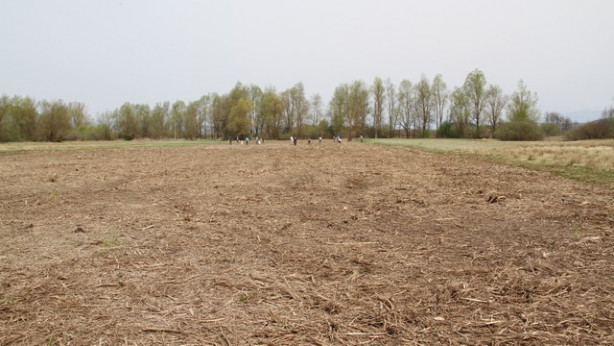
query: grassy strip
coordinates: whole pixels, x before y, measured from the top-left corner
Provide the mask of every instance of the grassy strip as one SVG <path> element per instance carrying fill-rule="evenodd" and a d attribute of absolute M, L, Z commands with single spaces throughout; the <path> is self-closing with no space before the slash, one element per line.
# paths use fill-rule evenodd
<path fill-rule="evenodd" d="M 504 142 L 488 140 L 442 139 L 378 139 L 366 141 L 377 145 L 404 146 L 427 152 L 449 155 L 457 155 L 477 157 L 490 162 L 519 166 L 530 170 L 548 172 L 561 177 L 587 183 L 596 184 L 614 187 L 614 170 L 601 167 L 591 167 L 588 163 L 574 162 L 563 154 L 575 150 L 577 155 L 579 151 L 589 156 L 589 150 L 598 146 L 607 148 L 612 146 L 612 141 L 568 142 Z M 544 162 L 536 159 L 535 156 L 548 147 L 555 145 L 561 152 L 557 162 Z M 606 159 L 613 160 L 614 150 L 605 151 Z"/>
<path fill-rule="evenodd" d="M 115 149 L 153 148 L 193 147 L 198 146 L 224 144 L 225 141 L 208 139 L 204 140 L 195 140 L 191 141 L 183 140 L 166 140 L 156 141 L 158 140 L 130 141 L 119 140 L 113 141 L 105 141 L 69 142 L 53 143 L 47 142 L 23 142 L 0 144 L 0 154 L 15 154 L 33 151 L 55 151 L 78 150 L 92 150 Z"/>

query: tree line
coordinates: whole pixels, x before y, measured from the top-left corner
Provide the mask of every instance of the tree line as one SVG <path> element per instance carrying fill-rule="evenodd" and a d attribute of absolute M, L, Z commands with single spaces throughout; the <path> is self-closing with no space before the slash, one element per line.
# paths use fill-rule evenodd
<path fill-rule="evenodd" d="M 99 114 L 95 120 L 87 114 L 85 105 L 78 102 L 66 103 L 60 100 L 37 102 L 29 97 L 3 95 L 0 99 L 0 141 L 40 141 L 134 139 L 142 138 L 159 139 L 168 138 L 187 139 L 210 138 L 223 139 L 250 136 L 257 136 L 269 139 L 283 139 L 292 136 L 303 138 L 331 137 L 339 134 L 350 140 L 357 136 L 376 137 L 453 137 L 476 138 L 492 137 L 511 140 L 538 139 L 545 135 L 556 135 L 571 128 L 572 120 L 557 113 L 546 113 L 545 124 L 539 125 L 540 113 L 537 107 L 538 98 L 536 93 L 529 91 L 525 83 L 520 80 L 517 90 L 507 96 L 497 84 L 488 84 L 483 72 L 477 69 L 468 74 L 463 84 L 449 89 L 441 75 L 436 75 L 431 82 L 424 74 L 416 83 L 404 78 L 398 85 L 376 76 L 370 86 L 362 81 L 343 83 L 336 87 L 328 105 L 324 105 L 321 95 L 306 96 L 302 82 L 278 93 L 275 88 L 238 84 L 227 94 L 209 93 L 194 101 L 159 102 L 152 107 L 147 104 L 125 103 L 115 110 Z"/>

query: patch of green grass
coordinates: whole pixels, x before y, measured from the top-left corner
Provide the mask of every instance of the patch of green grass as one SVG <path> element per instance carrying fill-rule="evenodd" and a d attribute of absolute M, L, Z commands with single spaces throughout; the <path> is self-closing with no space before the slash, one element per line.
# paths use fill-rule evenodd
<path fill-rule="evenodd" d="M 574 225 L 571 230 L 574 235 L 574 236 L 578 237 L 580 234 L 582 230 L 582 229 L 581 225 Z"/>
<path fill-rule="evenodd" d="M 194 147 L 199 146 L 223 144 L 227 142 L 213 139 L 201 139 L 197 140 L 141 140 L 127 141 L 123 140 L 105 141 L 77 141 L 61 142 L 57 143 L 53 142 L 26 142 L 8 143 L 0 144 L 0 154 L 17 154 L 32 151 L 67 151 L 92 150 L 115 149 L 150 148 Z"/>
<path fill-rule="evenodd" d="M 573 142 L 556 141 L 552 140 L 535 142 L 505 142 L 496 140 L 448 139 L 372 139 L 367 142 L 380 145 L 406 146 L 423 151 L 451 155 L 467 155 L 477 157 L 491 162 L 518 166 L 532 170 L 548 172 L 562 177 L 587 183 L 614 186 L 614 165 L 609 164 L 614 161 L 614 141 L 608 140 Z"/>
<path fill-rule="evenodd" d="M 118 246 L 120 245 L 120 239 L 121 235 L 119 231 L 115 230 L 114 230 L 109 233 L 109 234 L 105 240 L 104 245 L 105 243 L 105 247 L 109 247 Z"/>

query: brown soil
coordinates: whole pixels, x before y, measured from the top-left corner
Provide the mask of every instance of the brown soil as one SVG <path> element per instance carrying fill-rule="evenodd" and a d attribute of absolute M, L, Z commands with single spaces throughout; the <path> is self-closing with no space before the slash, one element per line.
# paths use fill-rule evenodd
<path fill-rule="evenodd" d="M 468 158 L 426 153 L 406 148 L 373 146 L 357 143 L 311 145 L 268 142 L 261 146 L 220 145 L 179 148 L 149 148 L 19 153 L 0 157 L 0 344 L 122 344 L 313 345 L 402 344 L 614 344 L 614 191 L 517 168 L 491 164 Z"/>

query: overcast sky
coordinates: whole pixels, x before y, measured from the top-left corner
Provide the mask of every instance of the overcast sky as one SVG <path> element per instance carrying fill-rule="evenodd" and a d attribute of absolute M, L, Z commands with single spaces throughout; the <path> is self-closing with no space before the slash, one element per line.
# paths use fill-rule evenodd
<path fill-rule="evenodd" d="M 557 111 L 578 118 L 591 111 L 595 114 L 614 103 L 614 0 L 462 0 L 409 1 L 259 0 L 210 1 L 160 0 L 1 0 L 0 5 L 0 94 L 30 96 L 36 99 L 78 101 L 86 104 L 91 115 L 116 108 L 125 102 L 154 104 L 161 101 L 194 100 L 210 92 L 227 93 L 237 82 L 275 87 L 279 92 L 302 81 L 308 96 L 319 92 L 327 103 L 337 85 L 360 79 L 371 85 L 374 77 L 390 78 L 396 85 L 404 78 L 414 82 L 424 74 L 430 79 L 440 72 L 450 88 L 461 85 L 469 72 L 477 68 L 483 71 L 489 83 L 500 85 L 506 93 L 513 93 L 520 78 L 538 95 L 541 111 Z"/>

